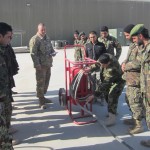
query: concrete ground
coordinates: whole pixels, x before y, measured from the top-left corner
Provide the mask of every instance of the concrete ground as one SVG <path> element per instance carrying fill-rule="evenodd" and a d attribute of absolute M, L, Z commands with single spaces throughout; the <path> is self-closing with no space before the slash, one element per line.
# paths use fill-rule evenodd
<path fill-rule="evenodd" d="M 125 93 L 125 88 L 119 100 L 118 110 L 117 121 L 116 125 L 111 127 L 105 128 L 98 122 L 92 124 L 82 125 L 77 125 L 73 123 L 64 107 L 60 107 L 58 99 L 58 90 L 65 87 L 64 66 L 64 53 L 63 49 L 60 50 L 55 50 L 58 52 L 54 59 L 51 79 L 46 97 L 51 99 L 54 102 L 51 104 L 47 104 L 47 110 L 41 110 L 38 106 L 38 102 L 35 91 L 36 87 L 35 76 L 35 72 L 31 58 L 29 53 L 17 53 L 16 55 L 20 68 L 19 74 L 15 76 L 16 87 L 12 90 L 19 92 L 14 97 L 15 102 L 12 104 L 18 108 L 13 111 L 12 124 L 14 128 L 18 129 L 18 132 L 14 134 L 14 138 L 21 140 L 21 144 L 14 146 L 15 150 L 145 150 L 150 149 L 143 147 L 139 144 L 142 139 L 149 139 L 150 131 L 147 131 L 146 122 L 143 119 L 143 123 L 145 131 L 142 133 L 135 135 L 131 135 L 127 133 L 129 126 L 123 124 L 123 120 L 126 118 L 131 117 L 130 112 L 126 103 L 124 99 Z M 93 104 L 93 112 L 98 118 L 98 120 L 105 120 L 107 112 L 107 105 L 101 106 L 98 102 Z M 127 48 L 125 46 L 119 62 L 122 62 L 126 55 Z M 66 51 L 71 60 L 73 56 L 73 50 Z M 78 111 L 77 106 L 74 106 L 72 111 L 76 112 Z M 82 121 L 87 119 L 83 118 Z"/>

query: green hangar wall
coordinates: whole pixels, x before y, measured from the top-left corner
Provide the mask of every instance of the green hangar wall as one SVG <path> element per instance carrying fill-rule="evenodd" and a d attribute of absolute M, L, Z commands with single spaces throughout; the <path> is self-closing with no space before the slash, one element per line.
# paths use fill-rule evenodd
<path fill-rule="evenodd" d="M 133 1 L 135 0 L 75 0 L 0 0 L 0 22 L 6 22 L 12 26 L 14 30 L 14 35 L 19 35 L 19 44 L 24 46 L 28 45 L 29 40 L 36 32 L 37 24 L 41 22 L 45 23 L 47 30 L 48 34 L 52 40 L 67 40 L 71 42 L 72 40 L 74 30 L 84 31 L 87 34 L 92 30 L 99 32 L 99 30 L 102 25 L 106 25 L 110 28 L 124 28 L 127 24 L 131 23 L 135 24 L 140 23 L 144 23 L 147 28 L 150 29 L 150 0 L 145 1 L 143 0 L 139 1 L 139 0 Z M 20 40 L 21 38 L 21 44 Z"/>

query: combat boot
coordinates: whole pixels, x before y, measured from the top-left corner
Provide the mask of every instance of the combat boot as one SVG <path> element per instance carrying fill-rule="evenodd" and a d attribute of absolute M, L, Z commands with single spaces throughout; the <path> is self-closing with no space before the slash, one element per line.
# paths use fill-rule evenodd
<path fill-rule="evenodd" d="M 44 97 L 45 104 L 46 103 L 53 103 L 51 100 Z"/>
<path fill-rule="evenodd" d="M 109 113 L 109 117 L 105 120 L 105 125 L 107 126 L 111 126 L 115 124 L 116 122 L 116 115 L 111 113 Z"/>
<path fill-rule="evenodd" d="M 13 147 L 15 145 L 21 144 L 20 143 L 22 142 L 18 139 L 13 139 L 12 142 Z"/>
<path fill-rule="evenodd" d="M 45 98 L 43 97 L 39 97 L 39 107 L 42 109 L 46 109 L 45 100 Z"/>
<path fill-rule="evenodd" d="M 144 131 L 144 129 L 142 125 L 142 121 L 136 120 L 135 121 L 135 126 L 133 128 L 129 129 L 129 133 L 132 134 L 136 134 L 140 133 Z"/>
<path fill-rule="evenodd" d="M 143 140 L 142 142 L 141 140 L 141 145 L 145 146 L 146 147 L 150 147 L 150 140 Z"/>
<path fill-rule="evenodd" d="M 129 118 L 131 119 L 127 119 L 123 120 L 123 123 L 127 125 L 133 125 L 134 127 L 135 123 L 135 119 L 133 118 Z"/>
<path fill-rule="evenodd" d="M 10 127 L 8 131 L 10 133 L 8 134 L 13 134 L 17 132 L 18 132 L 18 130 L 12 127 Z"/>

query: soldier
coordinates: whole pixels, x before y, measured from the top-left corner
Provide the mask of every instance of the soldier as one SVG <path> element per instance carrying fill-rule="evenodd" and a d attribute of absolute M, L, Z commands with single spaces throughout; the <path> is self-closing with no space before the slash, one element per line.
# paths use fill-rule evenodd
<path fill-rule="evenodd" d="M 85 33 L 84 32 L 80 32 L 79 34 L 80 44 L 85 46 L 87 43 L 87 38 Z"/>
<path fill-rule="evenodd" d="M 143 24 L 138 24 L 131 30 L 130 35 L 131 37 L 132 35 L 132 40 L 139 45 L 141 45 L 140 47 L 143 51 L 143 53 L 141 61 L 141 67 L 140 82 L 141 90 L 143 99 L 144 107 L 145 105 L 146 115 L 146 120 L 148 129 L 150 130 L 150 85 L 149 87 L 150 83 L 150 42 L 149 33 L 147 29 L 145 28 Z M 146 141 L 141 141 L 141 144 L 145 146 L 150 147 L 150 139 Z"/>
<path fill-rule="evenodd" d="M 134 134 L 140 133 L 144 131 L 144 129 L 142 125 L 142 119 L 144 114 L 143 111 L 143 101 L 140 86 L 140 76 L 141 62 L 140 57 L 142 52 L 139 48 L 137 44 L 132 42 L 132 40 L 130 36 L 130 32 L 134 26 L 135 25 L 130 24 L 124 28 L 124 34 L 127 40 L 131 40 L 132 43 L 130 44 L 128 54 L 126 59 L 122 64 L 122 71 L 124 72 L 123 77 L 123 78 L 126 82 L 127 87 L 126 90 L 126 101 L 128 105 L 131 110 L 132 114 L 132 117 L 133 118 L 124 120 L 125 125 L 126 124 L 133 125 L 133 126 L 130 130 L 129 128 L 129 133 Z"/>
<path fill-rule="evenodd" d="M 10 114 L 6 114 L 8 109 L 11 109 L 11 104 L 10 93 L 11 89 L 9 87 L 9 77 L 7 64 L 11 60 L 7 60 L 7 63 L 4 55 L 5 54 L 6 46 L 10 43 L 11 39 L 12 31 L 12 27 L 6 23 L 0 22 L 0 149 L 5 150 L 13 150 L 12 143 L 12 138 L 9 134 L 8 132 L 9 126 L 11 124 L 9 124 L 7 115 L 12 115 Z"/>
<path fill-rule="evenodd" d="M 37 33 L 36 35 L 32 37 L 29 43 L 29 46 L 31 55 L 36 72 L 36 79 L 37 85 L 36 89 L 37 93 L 37 97 L 39 98 L 39 105 L 42 109 L 46 109 L 46 107 L 45 103 L 51 103 L 51 101 L 44 97 L 44 94 L 46 94 L 48 87 L 51 74 L 51 70 L 53 59 L 53 58 L 51 57 L 56 55 L 56 53 L 53 48 L 51 44 L 51 42 L 49 38 L 46 34 L 46 28 L 44 24 L 42 23 L 41 22 L 38 26 Z"/>
<path fill-rule="evenodd" d="M 9 82 L 8 86 L 10 90 L 9 91 L 9 98 L 11 100 L 6 103 L 7 106 L 6 111 L 7 116 L 6 114 L 6 120 L 7 126 L 9 129 L 9 133 L 12 134 L 18 131 L 15 128 L 11 127 L 11 123 L 12 109 L 12 103 L 10 103 L 14 101 L 12 96 L 13 92 L 12 94 L 12 88 L 15 87 L 15 82 L 13 76 L 17 74 L 19 69 L 19 66 L 17 62 L 15 54 L 10 44 L 8 44 L 5 49 L 4 56 L 4 60 L 5 58 L 6 65 L 8 69 L 8 78 L 9 76 L 8 80 Z M 16 145 L 20 143 L 21 142 L 17 139 L 13 139 L 12 142 L 13 145 Z"/>
<path fill-rule="evenodd" d="M 79 39 L 81 40 L 78 41 L 78 45 L 84 46 L 83 47 L 79 47 L 75 47 L 75 51 L 74 55 L 75 61 L 82 61 L 84 58 L 84 48 L 87 42 L 87 38 L 84 32 L 80 32 L 79 35 Z"/>
<path fill-rule="evenodd" d="M 100 37 L 98 39 L 99 42 L 103 42 L 106 48 L 107 53 L 109 53 L 115 56 L 118 61 L 121 54 L 122 50 L 122 49 L 120 44 L 115 37 L 109 35 L 108 28 L 107 26 L 102 26 L 100 30 Z M 116 53 L 115 55 L 114 48 L 116 49 Z"/>
<path fill-rule="evenodd" d="M 78 44 L 80 39 L 79 38 L 79 33 L 77 29 L 74 33 L 74 45 L 77 45 Z"/>
<path fill-rule="evenodd" d="M 116 58 L 113 55 L 106 53 L 104 54 L 103 54 L 99 57 L 98 62 L 95 66 L 92 65 L 89 71 L 91 71 L 91 72 L 98 68 L 100 68 L 101 72 L 101 83 L 97 86 L 99 87 L 95 90 L 95 94 L 94 95 L 98 97 L 102 94 L 104 93 L 105 99 L 108 104 L 108 111 L 109 115 L 107 119 L 105 121 L 105 125 L 107 126 L 111 126 L 115 124 L 116 120 L 117 108 L 119 96 L 120 96 L 124 87 L 124 81 L 122 78 L 122 72 L 121 67 L 119 63 Z"/>

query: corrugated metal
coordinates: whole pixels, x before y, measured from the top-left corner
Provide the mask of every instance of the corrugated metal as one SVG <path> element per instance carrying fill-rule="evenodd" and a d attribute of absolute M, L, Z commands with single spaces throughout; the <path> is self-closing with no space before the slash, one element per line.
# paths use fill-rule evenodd
<path fill-rule="evenodd" d="M 4 0 L 0 0 L 0 20 L 8 23 L 13 26 L 14 30 L 20 30 L 23 34 L 23 45 L 27 45 L 29 40 L 36 32 L 36 27 L 39 22 L 44 22 L 47 27 L 47 31 L 52 40 L 63 40 L 63 39 L 71 41 L 72 37 L 73 31 L 77 29 L 80 31 L 84 31 L 88 34 L 89 31 L 94 30 L 98 31 L 101 26 L 106 24 L 110 28 L 122 28 L 130 23 L 138 24 L 136 23 L 144 23 L 147 28 L 150 29 L 150 20 L 149 22 L 150 14 L 150 1 L 146 0 L 142 1 L 136 0 L 137 1 L 129 0 L 126 1 L 122 0 Z"/>

